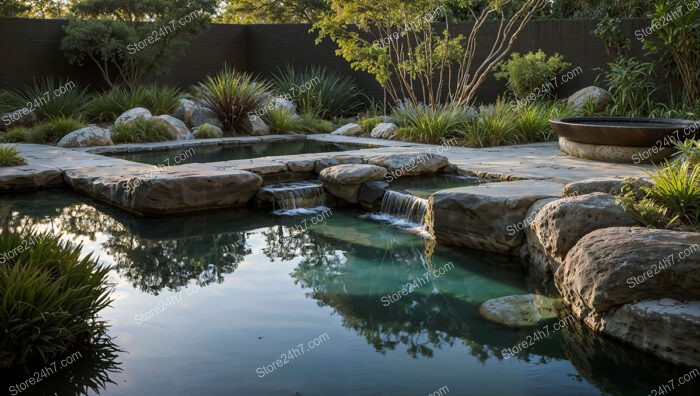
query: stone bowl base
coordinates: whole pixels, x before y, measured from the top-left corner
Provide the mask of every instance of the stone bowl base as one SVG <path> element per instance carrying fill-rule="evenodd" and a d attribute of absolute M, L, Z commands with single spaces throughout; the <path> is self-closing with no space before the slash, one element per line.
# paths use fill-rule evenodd
<path fill-rule="evenodd" d="M 658 163 L 671 157 L 676 150 L 672 147 L 666 147 L 662 148 L 657 146 L 649 147 L 636 147 L 620 146 L 598 145 L 576 142 L 560 137 L 559 142 L 560 149 L 565 153 L 574 157 L 585 159 L 616 163 Z"/>

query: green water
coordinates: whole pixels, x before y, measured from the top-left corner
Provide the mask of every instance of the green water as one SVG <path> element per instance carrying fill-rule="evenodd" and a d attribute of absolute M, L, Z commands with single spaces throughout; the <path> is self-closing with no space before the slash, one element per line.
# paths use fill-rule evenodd
<path fill-rule="evenodd" d="M 420 198 L 427 198 L 434 193 L 441 190 L 459 187 L 471 186 L 486 182 L 486 180 L 481 178 L 461 176 L 450 174 L 431 174 L 429 175 L 397 178 L 390 183 L 392 190 L 401 191 Z"/>
<path fill-rule="evenodd" d="M 0 210 L 5 226 L 31 223 L 57 233 L 99 255 L 101 261 L 114 267 L 109 280 L 115 284 L 113 305 L 101 315 L 112 325 L 109 332 L 120 353 L 93 352 L 20 394 L 197 395 L 427 395 L 447 386 L 450 395 L 646 395 L 659 385 L 688 372 L 589 331 L 575 323 L 533 344 L 519 355 L 505 360 L 500 351 L 520 343 L 539 328 L 511 330 L 483 321 L 477 314 L 478 305 L 489 298 L 535 291 L 552 293 L 545 280 L 506 257 L 443 247 L 433 250 L 424 240 L 381 223 L 358 219 L 360 212 L 334 210 L 315 225 L 306 217 L 275 217 L 266 212 L 241 209 L 161 219 L 138 219 L 70 193 L 49 192 L 18 197 L 0 196 Z M 427 268 L 446 269 L 441 276 L 431 278 L 390 305 L 381 299 L 400 290 L 425 275 Z M 8 385 L 24 381 L 29 375 L 7 371 L 0 376 Z M 694 394 L 698 388 L 691 383 L 677 388 L 674 394 Z M 283 353 L 287 362 L 274 366 Z M 303 343 L 304 353 L 291 351 Z M 149 316 L 159 306 L 166 310 Z"/>
<path fill-rule="evenodd" d="M 305 140 L 296 140 L 294 141 L 278 141 L 274 142 L 227 146 L 204 146 L 194 147 L 188 152 L 183 148 L 169 150 L 106 154 L 105 155 L 115 158 L 153 165 L 175 165 L 187 163 L 204 163 L 255 158 L 271 156 L 276 156 L 345 151 L 372 148 L 373 146 L 345 143 L 330 143 Z"/>

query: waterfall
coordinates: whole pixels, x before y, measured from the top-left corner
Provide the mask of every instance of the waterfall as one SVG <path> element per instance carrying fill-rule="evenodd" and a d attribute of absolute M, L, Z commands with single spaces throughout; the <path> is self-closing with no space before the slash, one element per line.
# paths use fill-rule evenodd
<path fill-rule="evenodd" d="M 308 208 L 324 208 L 325 198 L 324 188 L 319 184 L 308 182 L 293 182 L 291 183 L 282 183 L 266 186 L 261 189 L 261 195 L 268 197 L 265 199 L 272 202 L 274 212 L 280 214 L 297 214 L 309 212 Z"/>
<path fill-rule="evenodd" d="M 416 197 L 412 195 L 391 190 L 387 190 L 382 200 L 381 207 L 381 213 L 390 217 L 396 225 L 424 228 L 425 224 L 425 217 L 429 202 L 425 199 Z"/>

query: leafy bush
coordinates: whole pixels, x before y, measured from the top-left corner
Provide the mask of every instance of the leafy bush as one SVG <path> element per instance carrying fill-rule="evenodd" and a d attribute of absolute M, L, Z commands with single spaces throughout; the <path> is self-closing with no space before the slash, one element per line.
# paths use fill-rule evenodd
<path fill-rule="evenodd" d="M 602 40 L 605 46 L 606 51 L 609 55 L 617 57 L 626 55 L 631 48 L 631 40 L 626 37 L 620 26 L 621 22 L 621 18 L 615 18 L 605 17 L 596 25 L 596 29 L 592 32 L 595 36 Z"/>
<path fill-rule="evenodd" d="M 653 63 L 640 62 L 634 58 L 618 58 L 615 62 L 608 63 L 609 69 L 605 74 L 604 79 L 613 98 L 613 104 L 610 110 L 611 114 L 622 116 L 635 116 L 646 117 L 653 111 L 654 105 L 652 97 L 656 90 L 654 81 L 656 77 Z"/>
<path fill-rule="evenodd" d="M 7 167 L 25 165 L 26 161 L 21 156 L 18 149 L 14 146 L 4 145 L 0 145 L 0 167 Z"/>
<path fill-rule="evenodd" d="M 467 145 L 475 147 L 481 147 L 516 144 L 521 141 L 517 127 L 517 113 L 512 106 L 505 101 L 500 99 L 491 107 L 482 109 L 477 116 L 465 123 L 465 135 L 467 139 Z"/>
<path fill-rule="evenodd" d="M 112 122 L 120 115 L 126 111 L 138 107 L 143 107 L 151 111 L 154 115 L 169 114 L 177 106 L 180 94 L 180 91 L 176 88 L 165 86 L 149 85 L 151 86 L 140 86 L 133 90 L 122 88 L 114 88 L 95 95 L 87 106 L 85 112 L 88 118 L 96 122 Z"/>
<path fill-rule="evenodd" d="M 696 167 L 700 167 L 700 140 L 686 140 L 686 141 L 675 143 L 678 151 L 675 155 L 677 161 L 684 162 L 688 162 L 691 166 Z"/>
<path fill-rule="evenodd" d="M 369 118 L 364 118 L 360 120 L 359 125 L 361 126 L 364 133 L 369 133 L 379 124 L 383 122 L 383 119 L 379 117 L 371 117 Z"/>
<path fill-rule="evenodd" d="M 40 361 L 45 364 L 63 354 L 74 351 L 83 344 L 88 344 L 97 336 L 104 333 L 106 329 L 105 323 L 97 318 L 98 313 L 110 304 L 110 287 L 107 283 L 109 268 L 101 267 L 91 254 L 81 258 L 81 245 L 74 246 L 46 233 L 40 234 L 30 231 L 13 231 L 5 228 L 0 233 L 0 251 L 6 252 L 0 260 L 0 288 L 3 292 L 0 308 L 0 333 L 4 334 L 0 339 L 0 368 L 31 364 Z"/>
<path fill-rule="evenodd" d="M 399 136 L 409 140 L 431 143 L 437 143 L 443 140 L 463 135 L 464 123 L 469 119 L 469 114 L 462 109 L 446 106 L 439 106 L 435 108 L 420 104 L 416 105 L 406 101 L 406 103 L 401 103 L 395 107 L 392 116 L 396 120 L 397 124 L 401 129 L 398 133 Z"/>
<path fill-rule="evenodd" d="M 57 80 L 52 77 L 48 77 L 38 81 L 34 81 L 32 86 L 27 86 L 23 91 L 16 94 L 22 105 L 27 107 L 34 111 L 39 120 L 46 120 L 52 118 L 65 117 L 80 117 L 89 99 L 86 88 L 80 88 L 78 84 L 71 81 Z"/>
<path fill-rule="evenodd" d="M 116 143 L 133 143 L 154 142 L 172 140 L 171 134 L 167 127 L 157 123 L 154 120 L 139 118 L 131 122 L 124 124 L 119 124 L 114 126 L 111 132 L 111 138 Z"/>
<path fill-rule="evenodd" d="M 299 130 L 304 133 L 312 134 L 317 133 L 328 133 L 334 129 L 334 125 L 329 121 L 321 119 L 316 118 L 314 114 L 302 114 L 300 119 L 298 120 L 299 126 Z"/>
<path fill-rule="evenodd" d="M 274 133 L 287 133 L 293 131 L 300 130 L 300 119 L 284 108 L 280 107 L 269 109 L 263 114 L 262 118 Z"/>
<path fill-rule="evenodd" d="M 300 113 L 312 114 L 318 118 L 330 119 L 337 117 L 355 115 L 363 108 L 364 96 L 349 76 L 342 76 L 338 73 L 322 67 L 310 67 L 301 72 L 295 70 L 288 66 L 285 71 L 279 73 L 273 77 L 273 82 L 278 92 L 294 102 L 298 107 Z"/>
<path fill-rule="evenodd" d="M 77 119 L 65 117 L 57 117 L 37 125 L 32 128 L 29 134 L 28 139 L 29 142 L 42 144 L 51 143 L 56 143 L 62 139 L 66 135 L 74 131 L 84 128 L 86 125 Z"/>
<path fill-rule="evenodd" d="M 28 128 L 22 127 L 18 127 L 10 130 L 3 134 L 0 138 L 0 143 L 18 143 L 27 142 L 29 138 L 31 130 Z"/>
<path fill-rule="evenodd" d="M 532 142 L 553 140 L 556 136 L 552 131 L 549 120 L 555 118 L 563 118 L 575 115 L 576 111 L 565 103 L 560 101 L 555 101 L 551 102 L 540 102 L 530 103 L 518 107 L 517 112 L 517 117 L 516 128 L 521 137 L 521 142 Z"/>
<path fill-rule="evenodd" d="M 249 113 L 254 112 L 265 104 L 269 97 L 270 86 L 266 83 L 255 80 L 250 74 L 232 69 L 226 65 L 217 75 L 208 77 L 194 88 L 195 100 L 201 105 L 215 113 L 221 122 L 225 131 L 240 131 L 242 124 L 247 118 Z"/>
<path fill-rule="evenodd" d="M 562 55 L 556 54 L 548 58 L 544 52 L 540 50 L 535 53 L 529 52 L 523 56 L 516 52 L 512 54 L 510 60 L 500 63 L 496 66 L 494 76 L 498 79 L 505 79 L 507 82 L 507 86 L 517 97 L 521 98 L 525 97 L 534 92 L 541 92 L 548 93 L 554 88 L 548 88 L 548 84 L 557 77 L 558 73 L 572 65 L 563 61 Z"/>
<path fill-rule="evenodd" d="M 71 10 L 76 17 L 64 28 L 66 35 L 62 41 L 61 48 L 71 64 L 83 65 L 86 60 L 91 61 L 100 71 L 105 81 L 110 87 L 125 86 L 133 90 L 149 78 L 165 73 L 172 62 L 182 55 L 190 40 L 202 32 L 209 26 L 211 16 L 215 11 L 217 2 L 213 0 L 124 0 L 120 1 L 106 0 L 82 0 L 74 5 Z M 188 21 L 184 24 L 175 24 L 178 20 Z"/>

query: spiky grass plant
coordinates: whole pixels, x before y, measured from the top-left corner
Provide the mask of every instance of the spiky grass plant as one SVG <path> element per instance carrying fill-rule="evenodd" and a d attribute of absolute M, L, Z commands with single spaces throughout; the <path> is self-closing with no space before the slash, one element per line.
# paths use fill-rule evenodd
<path fill-rule="evenodd" d="M 255 80 L 252 75 L 232 69 L 227 65 L 215 76 L 209 76 L 194 88 L 196 102 L 215 113 L 220 121 L 225 131 L 241 131 L 243 123 L 250 112 L 254 112 L 266 103 L 270 95 L 270 84 Z"/>
<path fill-rule="evenodd" d="M 556 137 L 551 128 L 549 120 L 555 118 L 562 118 L 571 116 L 577 113 L 575 110 L 563 102 L 557 101 L 539 101 L 523 105 L 517 108 L 517 130 L 520 142 L 528 142 L 549 141 L 555 139 Z"/>
<path fill-rule="evenodd" d="M 150 119 L 139 118 L 131 122 L 124 124 L 119 124 L 114 126 L 111 132 L 111 137 L 114 143 L 133 143 L 154 142 L 171 140 L 172 136 L 168 128 Z"/>
<path fill-rule="evenodd" d="M 0 112 L 11 112 L 19 109 L 24 105 L 20 99 L 16 95 L 9 91 L 5 90 L 0 90 Z"/>
<path fill-rule="evenodd" d="M 330 71 L 323 67 L 311 66 L 302 71 L 296 70 L 289 66 L 283 71 L 279 71 L 273 78 L 273 83 L 279 94 L 290 98 L 298 107 L 300 114 L 312 114 L 315 118 L 331 119 L 335 117 L 355 116 L 362 110 L 367 99 L 350 77 L 341 75 L 334 71 Z"/>
<path fill-rule="evenodd" d="M 72 132 L 85 127 L 86 125 L 78 119 L 67 117 L 57 117 L 46 121 L 33 127 L 30 132 L 28 138 L 28 142 L 44 144 L 49 143 L 56 143 L 62 139 L 66 135 Z"/>
<path fill-rule="evenodd" d="M 21 156 L 19 151 L 16 146 L 8 145 L 0 145 L 0 167 L 9 167 L 16 166 L 25 165 L 26 163 L 25 159 Z"/>
<path fill-rule="evenodd" d="M 434 108 L 421 104 L 416 104 L 409 102 L 405 102 L 395 106 L 392 116 L 400 128 L 399 136 L 408 140 L 430 143 L 438 143 L 446 139 L 463 136 L 464 132 L 464 123 L 469 119 L 469 115 L 465 110 L 448 106 L 439 106 Z"/>
<path fill-rule="evenodd" d="M 499 100 L 491 107 L 482 109 L 477 117 L 473 117 L 465 123 L 465 137 L 469 146 L 478 147 L 482 147 L 517 144 L 522 140 L 518 133 L 517 122 L 518 118 L 517 113 L 513 107 L 504 100 Z"/>
<path fill-rule="evenodd" d="M 700 167 L 700 140 L 691 140 L 693 139 L 675 143 L 678 151 L 674 155 L 677 161 L 684 162 L 688 162 L 691 166 L 696 167 Z"/>
<path fill-rule="evenodd" d="M 18 143 L 27 142 L 29 138 L 31 129 L 23 127 L 16 127 L 4 133 L 0 138 L 0 143 Z"/>
<path fill-rule="evenodd" d="M 700 221 L 700 167 L 691 166 L 691 162 L 667 162 L 665 166 L 656 168 L 656 173 L 649 173 L 654 185 L 646 190 L 648 197 L 662 206 L 668 209 L 673 218 L 678 218 L 681 222 L 691 225 L 697 225 Z"/>
<path fill-rule="evenodd" d="M 3 229 L 0 233 L 0 251 L 4 252 L 0 260 L 0 334 L 0 367 L 4 368 L 38 362 L 47 363 L 66 353 L 73 352 L 105 332 L 106 324 L 98 318 L 98 313 L 111 303 L 110 295 L 111 287 L 107 282 L 108 268 L 102 266 L 90 255 L 81 257 L 82 245 L 75 246 L 47 233 L 37 233 L 31 230 L 13 230 Z"/>
<path fill-rule="evenodd" d="M 39 80 L 35 80 L 31 86 L 27 86 L 23 91 L 15 93 L 22 105 L 31 108 L 40 120 L 45 120 L 56 118 L 80 117 L 89 100 L 89 96 L 86 88 L 81 88 L 78 83 L 67 80 L 54 79 L 53 77 L 49 77 Z"/>
<path fill-rule="evenodd" d="M 138 107 L 143 107 L 151 111 L 154 115 L 169 114 L 177 105 L 181 92 L 176 88 L 165 86 L 150 85 L 131 90 L 124 88 L 114 88 L 95 95 L 87 106 L 85 112 L 88 118 L 96 122 L 112 122 L 120 115 L 126 111 Z"/>
<path fill-rule="evenodd" d="M 360 127 L 361 126 L 364 133 L 369 133 L 379 124 L 383 122 L 382 118 L 378 117 L 370 117 L 368 118 L 362 118 L 359 123 Z"/>
<path fill-rule="evenodd" d="M 299 130 L 304 133 L 310 134 L 321 133 L 326 133 L 332 131 L 334 127 L 333 123 L 327 120 L 317 118 L 314 114 L 308 113 L 304 113 L 298 121 L 299 123 Z"/>
<path fill-rule="evenodd" d="M 286 109 L 281 107 L 268 109 L 261 117 L 274 133 L 286 133 L 300 130 L 300 118 L 291 113 Z"/>

